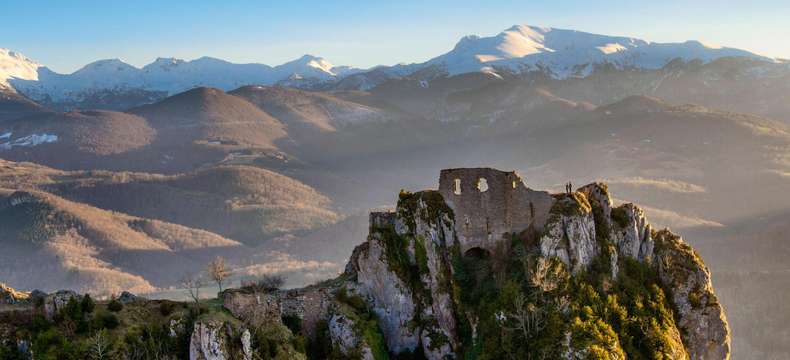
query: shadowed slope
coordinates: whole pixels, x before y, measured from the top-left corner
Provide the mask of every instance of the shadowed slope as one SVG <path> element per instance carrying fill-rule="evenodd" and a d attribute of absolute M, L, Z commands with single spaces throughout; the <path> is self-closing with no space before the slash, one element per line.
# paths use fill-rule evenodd
<path fill-rule="evenodd" d="M 281 123 L 252 104 L 238 97 L 229 95 L 218 89 L 201 87 L 175 95 L 155 104 L 143 106 L 130 111 L 146 118 L 160 132 L 156 145 L 164 147 L 189 144 L 196 144 L 226 146 L 241 146 L 272 149 L 276 147 L 273 141 L 287 136 Z"/>
<path fill-rule="evenodd" d="M 64 288 L 99 291 L 117 291 L 125 289 L 136 291 L 152 291 L 154 283 L 171 278 L 182 269 L 194 266 L 188 259 L 177 254 L 182 251 L 240 246 L 239 243 L 208 232 L 188 228 L 155 220 L 148 220 L 98 209 L 90 206 L 69 201 L 53 195 L 35 191 L 21 191 L 1 190 L 0 195 L 0 241 L 4 244 L 0 271 L 10 284 L 21 284 L 29 288 L 35 287 L 49 290 Z M 169 258 L 168 263 L 161 263 L 163 254 Z"/>
<path fill-rule="evenodd" d="M 311 92 L 288 88 L 261 86 L 245 86 L 229 93 L 244 98 L 268 113 L 278 118 L 291 128 L 324 132 L 329 131 L 334 131 L 343 126 L 380 120 L 386 115 L 381 110 L 337 98 L 327 93 Z"/>
<path fill-rule="evenodd" d="M 223 166 L 182 174 L 169 176 L 156 174 L 99 171 L 81 172 L 66 172 L 25 163 L 0 162 L 0 187 L 13 188 L 38 188 L 70 199 L 102 208 L 144 217 L 159 219 L 195 228 L 203 229 L 251 244 L 260 244 L 276 236 L 286 233 L 308 231 L 337 221 L 341 218 L 332 207 L 331 200 L 311 187 L 291 178 L 268 170 L 245 166 Z"/>

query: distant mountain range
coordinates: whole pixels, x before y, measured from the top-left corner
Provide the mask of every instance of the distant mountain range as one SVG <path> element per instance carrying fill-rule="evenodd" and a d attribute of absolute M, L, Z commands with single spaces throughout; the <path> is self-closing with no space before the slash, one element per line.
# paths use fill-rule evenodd
<path fill-rule="evenodd" d="M 92 107 L 119 108 L 150 102 L 199 86 L 209 86 L 227 91 L 246 85 L 276 85 L 312 89 L 367 90 L 393 78 L 411 76 L 426 80 L 441 76 L 480 72 L 496 77 L 537 72 L 559 79 L 588 76 L 597 66 L 609 65 L 619 69 L 659 69 L 674 60 L 707 62 L 724 57 L 745 57 L 771 62 L 775 60 L 743 50 L 708 45 L 695 41 L 680 43 L 656 43 L 634 38 L 599 35 L 579 31 L 516 25 L 492 37 L 467 36 L 461 39 L 451 51 L 422 63 L 390 66 L 380 66 L 365 70 L 346 66 L 336 66 L 325 59 L 310 55 L 276 66 L 260 64 L 237 64 L 214 58 L 204 57 L 189 61 L 172 58 L 159 58 L 140 69 L 117 59 L 98 60 L 70 74 L 60 74 L 14 51 L 0 48 L 0 87 L 12 89 L 43 105 L 63 109 Z M 109 102 L 115 106 L 101 106 Z"/>

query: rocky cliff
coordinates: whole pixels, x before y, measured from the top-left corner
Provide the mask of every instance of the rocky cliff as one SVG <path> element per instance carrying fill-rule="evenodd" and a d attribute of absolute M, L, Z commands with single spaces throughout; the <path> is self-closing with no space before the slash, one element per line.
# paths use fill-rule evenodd
<path fill-rule="evenodd" d="M 427 359 L 464 358 L 522 358 L 526 354 L 547 358 L 610 358 L 728 359 L 730 350 L 729 329 L 722 309 L 713 290 L 708 269 L 694 250 L 672 231 L 652 229 L 640 207 L 628 203 L 614 208 L 606 184 L 594 183 L 570 192 L 552 195 L 553 202 L 539 231 L 532 225 L 517 233 L 489 234 L 485 248 L 463 246 L 456 235 L 460 226 L 459 215 L 438 191 L 401 192 L 396 211 L 371 213 L 369 239 L 355 250 L 340 282 L 335 283 L 334 305 L 329 309 L 331 338 L 336 352 L 376 359 L 376 354 L 423 354 Z M 363 316 L 377 325 L 366 328 L 349 319 Z"/>

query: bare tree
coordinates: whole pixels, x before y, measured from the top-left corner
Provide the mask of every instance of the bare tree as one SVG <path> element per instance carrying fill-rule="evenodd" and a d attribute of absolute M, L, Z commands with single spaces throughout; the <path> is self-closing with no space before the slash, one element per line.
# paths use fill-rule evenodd
<path fill-rule="evenodd" d="M 200 288 L 205 285 L 204 280 L 198 275 L 192 273 L 188 273 L 183 276 L 181 280 L 181 284 L 188 292 L 191 297 L 195 303 L 196 308 L 200 308 Z"/>
<path fill-rule="evenodd" d="M 545 328 L 545 310 L 538 306 L 534 303 L 527 300 L 526 296 L 519 293 L 514 300 L 514 311 L 502 316 L 502 320 L 510 319 L 515 322 L 515 326 L 504 326 L 508 330 L 514 330 L 521 331 L 525 339 L 529 339 L 533 335 L 537 334 Z"/>
<path fill-rule="evenodd" d="M 111 344 L 108 338 L 106 329 L 102 329 L 89 338 L 88 342 L 89 344 L 89 351 L 90 359 L 95 360 L 100 360 L 109 359 L 109 356 Z"/>
<path fill-rule="evenodd" d="M 217 284 L 219 288 L 219 292 L 222 292 L 222 284 L 225 279 L 227 279 L 230 273 L 225 264 L 225 260 L 222 256 L 217 256 L 209 263 L 207 271 L 209 275 Z"/>

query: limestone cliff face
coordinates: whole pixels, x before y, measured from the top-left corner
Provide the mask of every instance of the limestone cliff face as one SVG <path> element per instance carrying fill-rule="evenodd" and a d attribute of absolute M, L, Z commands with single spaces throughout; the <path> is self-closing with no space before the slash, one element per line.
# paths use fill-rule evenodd
<path fill-rule="evenodd" d="M 254 325 L 243 318 L 237 318 L 221 313 L 198 318 L 195 322 L 191 334 L 189 346 L 189 360 L 217 360 L 232 359 L 251 360 L 261 353 L 260 335 L 262 334 L 269 346 L 268 350 L 278 354 L 276 359 L 305 359 L 305 355 L 295 350 L 292 346 L 293 334 L 280 321 L 280 316 L 260 322 Z M 257 337 L 253 338 L 254 331 L 258 333 Z M 260 317 L 254 320 L 259 321 Z"/>
<path fill-rule="evenodd" d="M 336 345 L 338 350 L 341 354 L 347 355 L 355 354 L 364 360 L 371 360 L 375 359 L 371 347 L 363 337 L 359 337 L 355 329 L 359 326 L 355 320 L 339 312 L 331 316 L 328 325 L 331 342 Z"/>
<path fill-rule="evenodd" d="M 659 286 L 667 291 L 668 311 L 674 312 L 677 320 L 671 316 L 661 325 L 667 346 L 662 350 L 666 357 L 678 359 L 728 359 L 730 350 L 729 329 L 721 306 L 716 299 L 707 268 L 690 247 L 668 230 L 656 231 L 649 225 L 642 209 L 630 203 L 614 208 L 606 184 L 595 183 L 583 187 L 574 192 L 554 195 L 547 214 L 532 217 L 545 219 L 539 232 L 531 225 L 521 233 L 489 234 L 484 249 L 462 245 L 456 233 L 465 225 L 457 220 L 459 216 L 438 192 L 402 193 L 396 211 L 371 214 L 369 239 L 355 250 L 338 287 L 368 306 L 375 318 L 389 354 L 420 351 L 429 359 L 457 358 L 472 351 L 480 333 L 482 324 L 491 320 L 461 304 L 460 294 L 467 291 L 459 281 L 458 263 L 469 257 L 479 257 L 485 261 L 500 254 L 495 251 L 499 245 L 524 244 L 524 249 L 534 248 L 538 255 L 537 263 L 547 272 L 556 259 L 572 278 L 604 269 L 605 284 L 618 281 L 621 272 L 635 262 L 657 274 Z M 353 320 L 336 313 L 330 320 L 332 340 L 341 349 L 356 349 L 362 358 L 375 358 L 376 348 L 355 327 Z M 575 324 L 569 324 L 557 345 L 566 349 L 563 356 L 589 355 L 596 351 L 608 351 L 609 358 L 625 358 L 628 338 L 614 339 L 598 347 L 587 340 L 579 340 Z M 554 300 L 561 316 L 572 317 L 574 310 L 568 295 L 550 295 L 561 297 Z M 505 323 L 516 316 L 503 310 L 495 314 L 504 331 L 510 326 Z M 559 284 L 545 285 L 544 294 L 558 294 Z M 663 293 L 656 288 L 657 300 L 662 301 Z M 527 274 L 531 279 L 537 274 Z"/>
<path fill-rule="evenodd" d="M 415 351 L 418 347 L 430 358 L 452 357 L 457 344 L 455 338 L 455 317 L 450 285 L 449 247 L 455 239 L 451 213 L 435 191 L 402 197 L 398 213 L 371 213 L 371 230 L 368 241 L 351 260 L 355 278 L 354 287 L 360 294 L 371 302 L 372 311 L 376 313 L 383 334 L 390 352 Z"/>
<path fill-rule="evenodd" d="M 678 326 L 684 334 L 684 342 L 692 359 L 721 359 L 728 358 L 731 350 L 728 324 L 722 307 L 719 303 L 712 286 L 710 272 L 693 249 L 678 236 L 666 230 L 662 230 L 655 234 L 655 249 L 653 253 L 654 263 L 659 275 L 666 286 L 672 289 L 672 299 L 679 316 Z"/>
<path fill-rule="evenodd" d="M 546 258 L 557 257 L 575 272 L 586 269 L 597 255 L 599 250 L 596 241 L 596 231 L 595 222 L 591 207 L 583 196 L 564 196 L 558 199 L 551 211 L 551 216 L 546 226 L 546 231 L 539 241 L 541 253 Z"/>
<path fill-rule="evenodd" d="M 714 293 L 708 269 L 692 248 L 679 237 L 668 230 L 654 231 L 640 208 L 632 204 L 626 204 L 612 210 L 611 199 L 604 184 L 591 184 L 578 190 L 588 201 L 587 205 L 574 194 L 560 197 L 553 211 L 556 215 L 547 226 L 547 232 L 540 240 L 542 255 L 549 257 L 555 256 L 575 271 L 589 267 L 591 256 L 604 250 L 605 242 L 596 240 L 596 229 L 591 215 L 594 209 L 599 212 L 597 235 L 608 233 L 607 239 L 615 248 L 614 256 L 632 258 L 656 268 L 663 283 L 672 292 L 671 300 L 678 313 L 679 319 L 677 326 L 681 330 L 683 342 L 691 359 L 724 359 L 729 357 L 730 349 L 729 331 L 723 310 Z"/>
<path fill-rule="evenodd" d="M 229 359 L 252 360 L 253 356 L 252 337 L 249 329 L 239 325 L 237 319 L 202 319 L 195 322 L 190 338 L 189 351 L 190 360 L 222 360 Z"/>
<path fill-rule="evenodd" d="M 227 344 L 227 337 L 225 333 L 224 322 L 211 321 L 209 322 L 199 322 L 195 323 L 190 342 L 190 360 L 224 360 L 229 358 L 229 350 Z"/>

